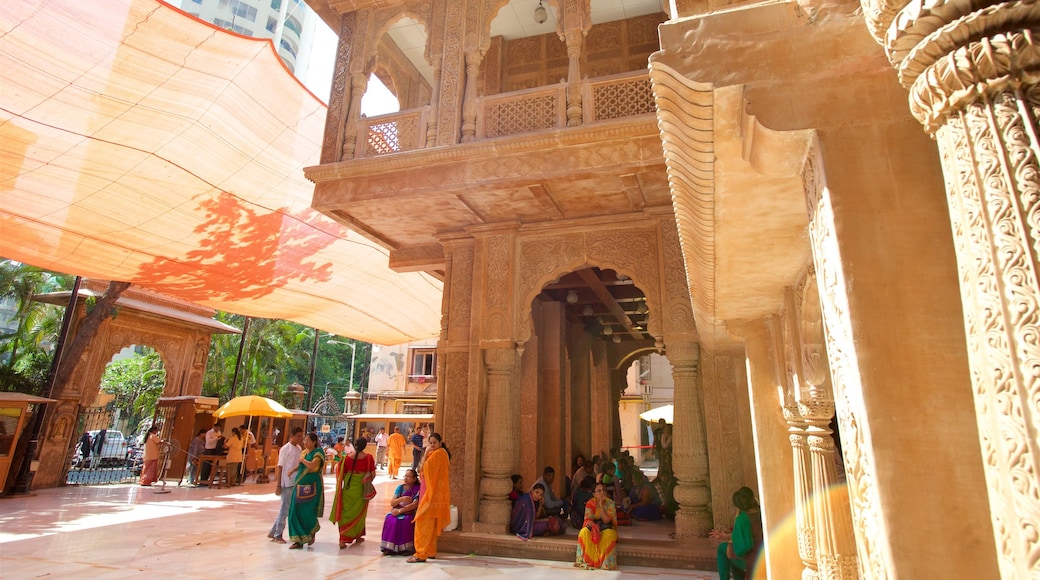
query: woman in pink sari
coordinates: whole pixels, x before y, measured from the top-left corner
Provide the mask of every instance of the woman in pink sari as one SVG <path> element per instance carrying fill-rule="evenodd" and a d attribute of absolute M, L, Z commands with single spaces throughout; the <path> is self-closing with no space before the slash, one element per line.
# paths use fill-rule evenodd
<path fill-rule="evenodd" d="M 337 479 L 335 498 L 330 519 L 339 526 L 339 548 L 344 549 L 349 544 L 363 541 L 366 533 L 365 523 L 369 502 L 376 494 L 371 484 L 375 476 L 376 467 L 372 455 L 365 452 L 367 441 L 363 438 L 359 438 L 354 443 L 355 453 L 344 457 L 340 463 Z"/>

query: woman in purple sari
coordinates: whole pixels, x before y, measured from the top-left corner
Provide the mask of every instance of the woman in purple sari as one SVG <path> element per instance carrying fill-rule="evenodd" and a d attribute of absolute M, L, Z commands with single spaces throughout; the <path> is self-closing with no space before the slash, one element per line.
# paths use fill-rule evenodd
<path fill-rule="evenodd" d="M 414 553 L 414 528 L 413 519 L 418 505 L 420 488 L 416 471 L 409 468 L 403 477 L 404 483 L 398 486 L 390 503 L 391 511 L 385 516 L 380 546 L 384 555 L 408 555 Z"/>
<path fill-rule="evenodd" d="M 510 529 L 520 539 L 526 541 L 535 536 L 556 535 L 564 533 L 563 523 L 562 519 L 556 516 L 547 517 L 542 505 L 545 489 L 541 483 L 536 483 L 529 493 L 521 495 L 515 503 L 512 514 Z"/>

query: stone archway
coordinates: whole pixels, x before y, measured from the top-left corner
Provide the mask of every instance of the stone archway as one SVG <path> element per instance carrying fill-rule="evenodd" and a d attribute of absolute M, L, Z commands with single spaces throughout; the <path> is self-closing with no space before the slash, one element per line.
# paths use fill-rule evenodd
<path fill-rule="evenodd" d="M 48 407 L 40 440 L 40 465 L 33 482 L 33 488 L 52 487 L 63 483 L 72 444 L 78 434 L 73 433 L 80 407 L 93 404 L 104 370 L 115 354 L 125 347 L 136 344 L 145 344 L 155 349 L 161 356 L 168 376 L 163 396 L 200 395 L 212 333 L 238 333 L 236 329 L 213 319 L 214 310 L 171 298 L 137 287 L 132 287 L 125 291 L 116 303 L 117 315 L 105 321 L 84 354 L 64 389 L 51 395 L 59 401 Z M 88 297 L 100 294 L 108 282 L 85 279 L 77 302 L 72 333 L 85 315 Z M 45 301 L 67 305 L 70 297 L 68 291 L 38 298 Z"/>

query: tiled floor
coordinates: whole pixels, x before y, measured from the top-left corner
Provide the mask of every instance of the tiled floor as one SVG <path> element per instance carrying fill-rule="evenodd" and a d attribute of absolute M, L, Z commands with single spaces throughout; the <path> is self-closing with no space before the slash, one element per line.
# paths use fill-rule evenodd
<path fill-rule="evenodd" d="M 388 500 L 397 484 L 382 476 L 375 481 L 379 494 L 369 510 L 367 542 L 339 551 L 335 526 L 325 518 L 313 548 L 292 551 L 265 538 L 278 507 L 272 484 L 248 484 L 228 490 L 167 486 L 170 493 L 160 494 L 158 488 L 121 485 L 40 490 L 31 496 L 0 498 L 0 578 L 141 578 L 148 575 L 166 578 L 277 578 L 303 573 L 308 578 L 380 577 L 386 579 L 415 578 L 425 580 L 521 577 L 525 580 L 574 577 L 667 579 L 671 578 L 718 579 L 717 573 L 634 567 L 615 572 L 592 572 L 576 570 L 567 563 L 446 554 L 424 564 L 408 564 L 403 557 L 383 557 L 379 550 L 379 535 Z M 326 476 L 326 489 L 331 489 L 332 477 Z M 326 500 L 326 517 L 331 503 L 331 493 Z"/>

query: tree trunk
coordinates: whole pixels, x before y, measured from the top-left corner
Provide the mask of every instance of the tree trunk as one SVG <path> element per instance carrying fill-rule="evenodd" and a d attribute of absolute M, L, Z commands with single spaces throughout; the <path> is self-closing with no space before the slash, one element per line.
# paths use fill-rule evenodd
<path fill-rule="evenodd" d="M 114 305 L 123 292 L 131 286 L 130 282 L 111 281 L 105 293 L 97 298 L 93 308 L 89 310 L 78 326 L 71 341 L 60 354 L 61 358 L 58 362 L 58 368 L 51 392 L 63 392 L 64 386 L 67 384 L 87 347 L 98 331 L 102 323 L 114 314 Z"/>

